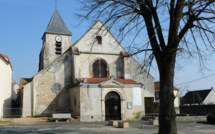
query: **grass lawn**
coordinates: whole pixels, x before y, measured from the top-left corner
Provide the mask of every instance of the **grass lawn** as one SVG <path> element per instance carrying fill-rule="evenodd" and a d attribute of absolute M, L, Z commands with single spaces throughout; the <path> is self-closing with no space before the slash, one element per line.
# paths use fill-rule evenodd
<path fill-rule="evenodd" d="M 11 118 L 2 118 L 4 119 L 0 119 L 0 124 L 5 124 L 10 123 L 14 120 Z"/>

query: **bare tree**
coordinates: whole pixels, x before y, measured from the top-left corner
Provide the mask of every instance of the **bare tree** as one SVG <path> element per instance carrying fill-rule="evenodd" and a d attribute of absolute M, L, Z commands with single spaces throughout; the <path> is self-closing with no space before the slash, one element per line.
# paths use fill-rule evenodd
<path fill-rule="evenodd" d="M 83 5 L 82 10 L 86 10 L 84 18 L 92 18 L 97 19 L 101 18 L 105 20 L 105 24 L 107 24 L 110 29 L 114 26 L 118 27 L 119 38 L 123 39 L 127 35 L 132 32 L 133 36 L 132 42 L 134 45 L 137 38 L 148 38 L 149 43 L 141 44 L 139 42 L 140 47 L 133 54 L 143 53 L 147 54 L 146 65 L 150 65 L 155 57 L 160 75 L 160 99 L 159 128 L 159 134 L 177 134 L 176 119 L 176 114 L 174 108 L 174 101 L 175 97 L 173 93 L 173 88 L 174 72 L 176 60 L 176 56 L 178 56 L 179 52 L 185 52 L 192 56 L 194 52 L 198 55 L 201 66 L 203 61 L 203 55 L 206 49 L 207 51 L 214 50 L 213 42 L 215 38 L 215 13 L 214 9 L 215 5 L 215 0 L 79 0 Z"/>

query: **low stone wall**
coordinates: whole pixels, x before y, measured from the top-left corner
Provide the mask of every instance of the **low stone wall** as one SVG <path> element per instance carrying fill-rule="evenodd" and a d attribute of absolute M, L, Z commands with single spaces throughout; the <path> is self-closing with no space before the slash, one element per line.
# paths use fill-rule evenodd
<path fill-rule="evenodd" d="M 176 121 L 206 121 L 206 119 L 207 121 L 206 116 L 192 116 L 186 115 L 188 116 L 178 116 L 176 117 Z M 158 115 L 156 116 L 146 116 L 142 118 L 142 120 L 146 120 L 147 121 L 151 119 L 158 119 Z"/>
<path fill-rule="evenodd" d="M 48 117 L 41 117 L 35 118 L 27 117 L 25 118 L 14 118 L 13 121 L 15 123 L 24 123 L 37 122 L 47 122 L 48 121 Z"/>
<path fill-rule="evenodd" d="M 211 112 L 215 111 L 215 105 L 183 105 L 181 106 L 180 107 L 180 114 L 184 115 L 182 114 L 186 114 L 185 115 L 187 114 L 192 115 L 206 115 Z"/>
<path fill-rule="evenodd" d="M 206 116 L 177 116 L 176 119 L 176 121 L 206 121 Z"/>

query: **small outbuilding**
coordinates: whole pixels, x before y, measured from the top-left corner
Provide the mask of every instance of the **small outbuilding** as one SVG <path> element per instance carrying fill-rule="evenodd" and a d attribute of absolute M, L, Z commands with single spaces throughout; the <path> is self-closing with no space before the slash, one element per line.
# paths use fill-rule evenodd
<path fill-rule="evenodd" d="M 181 100 L 181 104 L 183 105 L 184 104 L 190 104 L 188 105 L 195 104 L 215 104 L 215 92 L 213 86 L 211 89 L 197 90 L 192 91 L 188 91 Z"/>

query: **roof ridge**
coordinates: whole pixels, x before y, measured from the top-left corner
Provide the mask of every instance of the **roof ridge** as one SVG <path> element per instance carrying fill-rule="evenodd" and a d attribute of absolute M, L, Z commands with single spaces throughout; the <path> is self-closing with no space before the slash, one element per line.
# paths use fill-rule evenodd
<path fill-rule="evenodd" d="M 200 90 L 194 90 L 189 92 L 197 92 L 204 91 L 208 91 L 212 89 L 202 89 Z"/>

